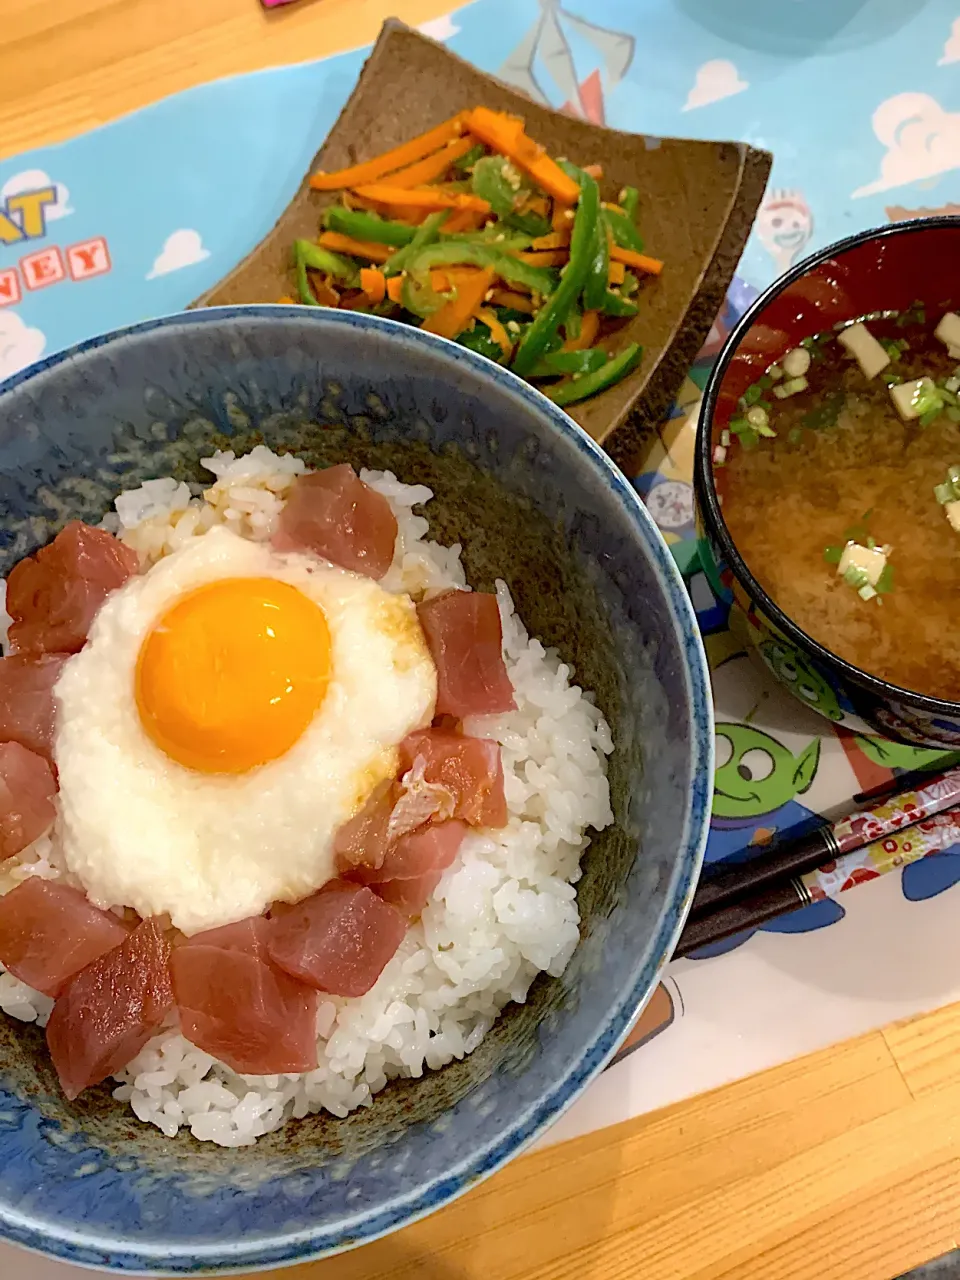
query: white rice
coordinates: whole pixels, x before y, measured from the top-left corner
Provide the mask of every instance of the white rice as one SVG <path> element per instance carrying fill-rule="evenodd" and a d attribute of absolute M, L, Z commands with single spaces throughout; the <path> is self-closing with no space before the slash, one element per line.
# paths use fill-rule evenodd
<path fill-rule="evenodd" d="M 171 1137 L 187 1127 L 195 1138 L 233 1147 L 247 1145 L 293 1118 L 324 1109 L 340 1117 L 365 1104 L 395 1076 L 418 1077 L 476 1049 L 506 1003 L 523 1000 L 538 971 L 561 975 L 580 938 L 575 886 L 589 828 L 600 829 L 612 822 L 604 760 L 612 749 L 610 730 L 590 696 L 571 683 L 572 670 L 525 632 L 504 582 L 496 584 L 503 627 L 504 654 L 518 709 L 498 717 L 475 717 L 464 725 L 469 733 L 498 740 L 502 748 L 509 822 L 503 830 L 471 832 L 422 914 L 372 989 L 362 998 L 324 997 L 318 1010 L 318 1069 L 298 1075 L 240 1076 L 185 1040 L 172 1021 L 119 1075 L 114 1097 L 127 1101 L 136 1115 Z M 305 465 L 259 446 L 241 459 L 224 452 L 204 462 L 217 481 L 201 495 L 167 477 L 120 495 L 105 525 L 138 551 L 147 566 L 221 521 L 258 540 L 270 537 L 289 485 Z M 381 584 L 419 599 L 449 586 L 465 586 L 459 546 L 445 548 L 427 538 L 429 521 L 412 510 L 434 496 L 427 487 L 404 485 L 388 472 L 361 471 L 361 478 L 388 498 L 400 524 L 395 561 Z M 55 830 L 2 866 L 0 893 L 29 875 L 61 876 Z M 53 1002 L 0 970 L 0 1008 L 15 1017 L 44 1025 Z"/>

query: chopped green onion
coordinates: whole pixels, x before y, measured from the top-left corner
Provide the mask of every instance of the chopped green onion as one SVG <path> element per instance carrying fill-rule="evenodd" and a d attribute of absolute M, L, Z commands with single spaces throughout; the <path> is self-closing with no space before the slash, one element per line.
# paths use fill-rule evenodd
<path fill-rule="evenodd" d="M 881 379 L 887 387 L 899 385 L 904 381 L 902 375 L 888 371 L 883 371 L 880 375 Z"/>
<path fill-rule="evenodd" d="M 804 376 L 798 376 L 789 378 L 773 388 L 773 394 L 780 399 L 784 399 L 789 398 L 806 390 L 809 386 L 808 379 Z"/>
<path fill-rule="evenodd" d="M 858 589 L 858 595 L 865 601 L 875 598 L 878 594 L 875 588 L 868 583 Z"/>
<path fill-rule="evenodd" d="M 857 565 L 851 564 L 846 569 L 843 574 L 844 581 L 852 587 L 859 589 L 864 586 L 869 584 L 869 579 L 865 570 Z"/>
<path fill-rule="evenodd" d="M 875 589 L 878 594 L 887 594 L 893 590 L 893 580 L 894 570 L 892 565 L 888 563 L 884 567 L 875 585 Z"/>
<path fill-rule="evenodd" d="M 760 405 L 755 405 L 748 409 L 746 415 L 747 421 L 755 427 L 761 430 L 769 425 L 769 418 L 766 409 Z"/>
<path fill-rule="evenodd" d="M 830 564 L 839 564 L 842 557 L 844 548 L 838 545 L 829 545 L 824 550 L 823 557 L 826 562 Z"/>
<path fill-rule="evenodd" d="M 722 445 L 717 445 L 714 450 L 713 455 L 713 461 L 716 466 L 722 466 L 725 462 L 727 454 L 727 449 Z"/>
<path fill-rule="evenodd" d="M 784 377 L 784 371 L 779 364 L 772 364 L 767 372 L 767 375 L 771 381 L 778 381 Z"/>
<path fill-rule="evenodd" d="M 925 428 L 933 424 L 940 415 L 942 411 L 939 406 L 932 408 L 918 417 L 918 424 L 921 428 Z"/>
<path fill-rule="evenodd" d="M 726 428 L 721 431 L 720 438 L 720 444 L 725 447 L 729 447 L 731 440 L 731 432 Z"/>
<path fill-rule="evenodd" d="M 756 404 L 762 397 L 764 393 L 764 389 L 758 381 L 747 388 L 740 400 L 741 405 L 746 409 Z"/>

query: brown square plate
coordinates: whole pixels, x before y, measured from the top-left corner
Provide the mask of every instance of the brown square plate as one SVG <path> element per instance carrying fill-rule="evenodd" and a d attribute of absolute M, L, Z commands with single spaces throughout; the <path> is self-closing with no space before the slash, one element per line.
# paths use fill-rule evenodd
<path fill-rule="evenodd" d="M 644 282 L 640 295 L 641 311 L 606 344 L 615 353 L 634 340 L 644 347 L 643 361 L 629 377 L 600 395 L 570 408 L 571 415 L 618 460 L 626 462 L 669 406 L 711 326 L 739 260 L 770 171 L 772 156 L 742 143 L 660 139 L 612 130 L 545 108 L 460 59 L 435 42 L 395 20 L 387 21 L 348 101 L 295 196 L 275 226 L 245 260 L 194 305 L 272 302 L 291 291 L 290 250 L 295 238 L 316 239 L 322 209 L 339 195 L 311 190 L 306 179 L 319 168 L 331 171 L 365 160 L 444 121 L 459 110 L 482 105 L 524 116 L 529 134 L 553 155 L 603 165 L 602 196 L 613 201 L 624 185 L 637 186 L 641 195 L 639 224 L 650 253 L 666 262 L 662 276 Z"/>

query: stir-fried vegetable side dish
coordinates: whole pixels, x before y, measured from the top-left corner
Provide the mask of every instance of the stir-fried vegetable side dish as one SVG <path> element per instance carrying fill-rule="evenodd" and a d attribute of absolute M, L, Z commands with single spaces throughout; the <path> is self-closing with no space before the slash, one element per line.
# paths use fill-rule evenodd
<path fill-rule="evenodd" d="M 904 311 L 872 314 L 803 341 L 749 386 L 714 447 L 713 459 L 726 523 L 749 568 L 780 607 L 811 636 L 858 667 L 907 688 L 953 701 L 960 700 L 960 636 L 954 622 L 960 591 L 960 314 L 931 314 L 919 303 Z"/>
<path fill-rule="evenodd" d="M 309 184 L 316 190 L 341 193 L 340 202 L 326 208 L 318 241 L 297 240 L 292 249 L 297 298 L 302 304 L 365 310 L 406 320 L 511 367 L 518 375 L 544 384 L 542 389 L 560 406 L 582 401 L 615 384 L 638 365 L 643 351 L 635 342 L 613 356 L 603 345 L 622 321 L 637 314 L 641 280 L 660 273 L 664 264 L 647 254 L 635 220 L 640 193 L 628 186 L 613 204 L 601 200 L 599 166 L 579 167 L 553 158 L 525 133 L 524 120 L 478 106 L 380 156 L 335 173 L 316 173 Z"/>

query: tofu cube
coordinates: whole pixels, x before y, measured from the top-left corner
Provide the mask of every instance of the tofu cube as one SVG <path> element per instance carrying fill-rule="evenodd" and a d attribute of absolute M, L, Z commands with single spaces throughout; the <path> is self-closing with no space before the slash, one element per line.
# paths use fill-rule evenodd
<path fill-rule="evenodd" d="M 870 586 L 875 587 L 887 563 L 887 555 L 879 548 L 869 548 L 851 541 L 844 548 L 837 570 L 838 576 L 843 576 L 851 566 L 863 571 Z"/>
<path fill-rule="evenodd" d="M 947 312 L 941 319 L 934 332 L 936 337 L 951 349 L 960 349 L 960 315 L 954 312 Z"/>
<path fill-rule="evenodd" d="M 901 417 L 906 422 L 917 418 L 921 415 L 918 406 L 922 392 L 926 389 L 933 389 L 935 385 L 930 378 L 922 378 L 890 387 L 890 394 Z"/>
<path fill-rule="evenodd" d="M 838 335 L 838 341 L 858 362 L 865 376 L 870 380 L 878 375 L 890 362 L 890 355 L 863 323 L 858 322 L 842 330 Z"/>

